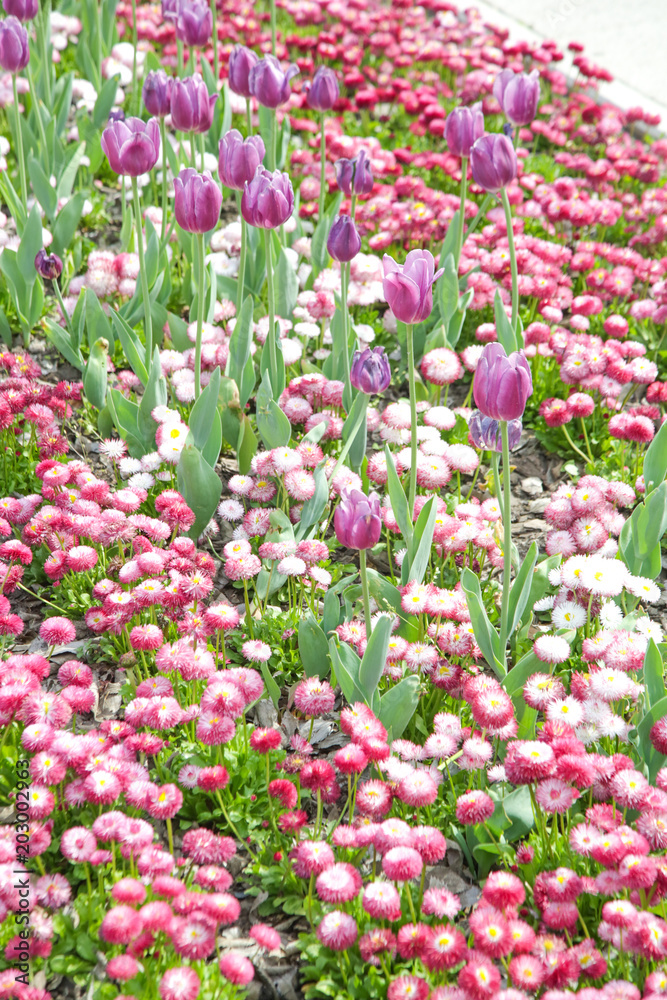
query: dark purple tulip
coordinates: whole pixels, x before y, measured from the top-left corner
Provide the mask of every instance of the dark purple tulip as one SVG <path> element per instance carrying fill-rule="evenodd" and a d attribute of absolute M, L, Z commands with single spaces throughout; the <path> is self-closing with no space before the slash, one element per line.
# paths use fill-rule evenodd
<path fill-rule="evenodd" d="M 15 16 L 9 16 L 0 22 L 0 65 L 4 70 L 13 74 L 20 72 L 27 66 L 29 59 L 29 41 L 26 29 Z"/>
<path fill-rule="evenodd" d="M 239 96 L 247 98 L 252 96 L 249 84 L 249 75 L 252 68 L 259 62 L 259 58 L 253 51 L 242 45 L 236 45 L 230 54 L 228 68 L 228 83 L 231 91 Z"/>
<path fill-rule="evenodd" d="M 180 0 L 177 11 L 169 15 L 170 19 L 174 20 L 176 36 L 182 42 L 190 47 L 202 47 L 208 44 L 212 37 L 212 14 L 210 5 L 202 0 Z"/>
<path fill-rule="evenodd" d="M 350 379 L 352 386 L 368 395 L 384 392 L 388 387 L 391 381 L 391 369 L 383 347 L 377 347 L 372 350 L 368 348 L 361 352 L 355 352 L 351 366 Z"/>
<path fill-rule="evenodd" d="M 532 394 L 533 390 L 530 366 L 523 351 L 512 352 L 508 357 L 503 346 L 497 343 L 491 343 L 486 345 L 481 355 L 475 372 L 473 384 L 473 394 L 476 405 L 483 414 L 496 420 L 515 420 L 523 415 L 528 397 Z"/>
<path fill-rule="evenodd" d="M 44 249 L 40 249 L 37 254 L 34 262 L 35 268 L 42 278 L 50 280 L 55 280 L 61 275 L 63 268 L 63 263 L 61 258 L 56 254 L 47 254 Z"/>
<path fill-rule="evenodd" d="M 350 197 L 353 191 L 355 195 L 366 195 L 371 193 L 374 181 L 369 158 L 363 149 L 352 159 L 342 158 L 336 161 L 335 168 L 337 183 L 339 188 L 346 197 Z"/>
<path fill-rule="evenodd" d="M 285 223 L 291 216 L 294 206 L 294 193 L 288 173 L 281 173 L 278 169 L 273 173 L 260 165 L 251 181 L 246 183 L 241 202 L 241 212 L 246 222 L 258 228 L 277 228 Z"/>
<path fill-rule="evenodd" d="M 39 10 L 39 0 L 3 0 L 3 8 L 8 15 L 13 16 L 23 22 L 33 20 L 36 16 Z"/>
<path fill-rule="evenodd" d="M 245 184 L 250 182 L 254 176 L 265 155 L 265 147 L 262 139 L 258 134 L 245 139 L 237 129 L 231 129 L 222 138 L 219 143 L 219 174 L 222 184 L 235 190 L 243 191 Z"/>
<path fill-rule="evenodd" d="M 125 120 L 111 123 L 104 131 L 101 138 L 101 146 L 109 161 L 111 167 L 118 175 L 138 176 L 149 171 L 155 166 L 160 154 L 160 137 L 158 120 L 152 117 L 147 123 L 138 118 L 130 117 Z"/>
<path fill-rule="evenodd" d="M 162 69 L 151 72 L 147 75 L 143 85 L 142 94 L 144 104 L 149 114 L 158 118 L 162 118 L 171 113 L 171 98 L 174 80 Z"/>
<path fill-rule="evenodd" d="M 385 254 L 383 258 L 384 277 L 383 282 L 383 289 L 386 300 L 395 318 L 407 324 L 420 323 L 429 316 L 433 308 L 432 291 L 433 282 L 443 273 L 443 268 L 435 272 L 434 258 L 429 250 L 414 250 L 409 252 L 404 265 L 398 265 L 390 255 Z"/>
<path fill-rule="evenodd" d="M 274 109 L 288 101 L 291 93 L 289 81 L 300 72 L 296 64 L 291 64 L 286 71 L 283 71 L 278 60 L 273 55 L 267 55 L 253 66 L 249 73 L 249 86 L 251 95 L 255 97 L 262 106 Z"/>
<path fill-rule="evenodd" d="M 455 156 L 468 158 L 473 144 L 484 134 L 484 118 L 480 101 L 471 107 L 457 107 L 448 115 L 445 125 L 445 139 L 450 152 Z"/>
<path fill-rule="evenodd" d="M 493 88 L 493 93 L 500 104 L 508 120 L 515 126 L 523 126 L 531 124 L 536 115 L 540 92 L 539 73 L 537 69 L 528 74 L 524 73 L 516 74 L 511 69 L 506 69 L 496 77 Z"/>
<path fill-rule="evenodd" d="M 200 174 L 192 168 L 182 169 L 174 181 L 175 207 L 176 221 L 183 230 L 193 233 L 205 233 L 214 229 L 218 223 L 222 201 L 222 193 L 208 170 Z"/>
<path fill-rule="evenodd" d="M 201 75 L 195 73 L 193 76 L 174 81 L 171 97 L 171 110 L 172 124 L 175 129 L 184 132 L 191 132 L 202 133 L 208 131 L 212 123 L 214 105 L 218 94 L 209 95 L 207 87 Z"/>
<path fill-rule="evenodd" d="M 120 108 L 116 109 L 112 109 L 109 113 L 107 121 L 109 125 L 119 121 L 124 122 L 126 117 L 124 110 Z"/>
<path fill-rule="evenodd" d="M 499 421 L 485 415 L 479 410 L 474 410 L 469 422 L 469 435 L 476 447 L 483 450 L 501 452 L 502 446 L 501 432 Z M 522 422 L 521 417 L 508 421 L 509 450 L 513 450 L 519 443 L 522 431 Z"/>
<path fill-rule="evenodd" d="M 327 248 L 331 257 L 340 262 L 349 262 L 358 254 L 361 248 L 361 238 L 351 217 L 346 215 L 342 215 L 335 218 L 330 230 L 327 241 Z"/>
<path fill-rule="evenodd" d="M 307 92 L 307 102 L 309 107 L 319 112 L 325 112 L 332 109 L 339 96 L 339 85 L 334 71 L 328 67 L 320 66 L 317 70 Z"/>
<path fill-rule="evenodd" d="M 345 487 L 341 490 L 340 497 L 334 516 L 334 527 L 338 541 L 346 547 L 359 550 L 373 547 L 380 539 L 382 528 L 380 501 L 378 496 L 374 491 L 367 497 L 361 490 Z"/>
<path fill-rule="evenodd" d="M 517 176 L 517 158 L 511 139 L 502 133 L 494 133 L 483 136 L 474 143 L 470 153 L 470 160 L 473 178 L 476 183 L 488 192 L 496 192 L 507 186 Z"/>

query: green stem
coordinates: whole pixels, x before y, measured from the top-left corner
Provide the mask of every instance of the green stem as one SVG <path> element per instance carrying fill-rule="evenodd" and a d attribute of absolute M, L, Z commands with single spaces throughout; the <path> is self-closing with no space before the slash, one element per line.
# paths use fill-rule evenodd
<path fill-rule="evenodd" d="M 194 131 L 189 133 L 190 141 L 190 151 L 191 167 L 196 171 L 196 152 L 195 135 Z"/>
<path fill-rule="evenodd" d="M 322 219 L 324 214 L 326 187 L 326 151 L 325 128 L 325 116 L 323 112 L 320 116 L 320 123 L 321 127 L 320 134 L 320 189 L 318 222 Z"/>
<path fill-rule="evenodd" d="M 271 229 L 265 229 L 265 248 L 267 283 L 269 325 L 268 336 L 272 386 L 275 394 L 277 389 L 278 373 L 277 352 L 275 334 L 275 299 L 271 241 Z"/>
<path fill-rule="evenodd" d="M 183 78 L 184 74 L 184 53 L 183 42 L 177 38 L 177 74 L 179 78 Z"/>
<path fill-rule="evenodd" d="M 253 135 L 252 126 L 251 103 L 250 98 L 246 98 L 246 106 L 247 128 L 247 136 L 249 137 Z"/>
<path fill-rule="evenodd" d="M 461 169 L 462 175 L 460 189 L 460 204 L 458 226 L 457 251 L 455 263 L 456 270 L 458 274 L 458 267 L 462 249 L 465 220 L 465 209 L 467 189 L 467 175 L 468 161 L 467 157 L 462 157 L 461 164 Z"/>
<path fill-rule="evenodd" d="M 202 233 L 196 233 L 197 257 L 197 323 L 195 347 L 195 401 L 199 398 L 201 390 L 201 363 L 202 335 L 204 315 L 205 293 L 204 237 Z"/>
<path fill-rule="evenodd" d="M 342 401 L 346 413 L 349 414 L 352 402 L 352 390 L 350 372 L 349 339 L 349 317 L 347 303 L 349 274 L 348 270 L 349 264 L 343 262 L 341 265 L 341 305 L 343 324 L 343 341 L 344 347 L 343 356 L 345 375 Z"/>
<path fill-rule="evenodd" d="M 22 200 L 26 218 L 28 213 L 27 206 L 27 185 L 23 144 L 21 121 L 19 110 L 19 105 L 17 83 L 17 78 L 16 74 L 12 74 L 12 82 L 16 132 L 17 152 L 17 158 L 19 162 L 19 168 Z"/>
<path fill-rule="evenodd" d="M 70 318 L 64 303 L 57 279 L 54 279 L 52 283 L 53 290 L 64 318 L 66 328 L 71 335 L 71 327 Z"/>
<path fill-rule="evenodd" d="M 52 56 L 50 38 L 50 20 L 51 4 L 49 0 L 43 6 L 37 20 L 37 31 L 42 60 L 42 68 L 45 98 L 45 104 L 46 108 L 51 108 L 51 90 Z M 101 32 L 98 31 L 99 46 L 101 51 Z M 98 65 L 100 67 L 102 58 L 100 53 Z"/>
<path fill-rule="evenodd" d="M 219 85 L 220 73 L 218 49 L 217 14 L 217 4 L 216 0 L 210 0 L 212 16 L 212 34 L 213 56 L 213 67 L 216 90 L 217 91 Z"/>
<path fill-rule="evenodd" d="M 165 242 L 167 215 L 167 169 L 168 165 L 166 147 L 166 131 L 164 118 L 160 117 L 159 122 L 162 156 L 162 178 L 161 187 L 162 209 L 161 231 L 160 238 L 161 246 Z"/>
<path fill-rule="evenodd" d="M 50 157 L 48 157 L 48 146 L 40 106 L 35 87 L 34 80 L 30 64 L 28 63 L 26 70 L 29 87 L 33 109 L 37 119 L 42 147 L 44 151 L 43 155 L 47 158 L 47 162 L 50 163 Z"/>
<path fill-rule="evenodd" d="M 131 6 L 132 8 L 132 32 L 133 56 L 132 81 L 132 102 L 135 115 L 138 115 L 140 106 L 140 94 L 137 85 L 137 68 L 138 46 L 137 11 L 136 10 L 136 0 L 132 0 Z"/>
<path fill-rule="evenodd" d="M 236 192 L 236 196 L 241 222 L 241 245 L 237 283 L 236 314 L 236 321 L 238 322 L 243 302 L 244 290 L 244 283 L 246 262 L 247 246 L 247 225 L 240 210 L 241 196 L 241 192 Z"/>
<path fill-rule="evenodd" d="M 415 375 L 413 331 L 413 324 L 406 324 L 407 356 L 411 420 L 411 465 L 408 502 L 408 516 L 412 521 L 414 514 L 414 509 L 416 489 L 417 447 L 418 447 L 417 430 L 416 394 Z"/>
<path fill-rule="evenodd" d="M 153 352 L 152 325 L 151 307 L 144 255 L 141 209 L 137 178 L 132 176 L 132 185 L 139 264 L 144 312 L 145 357 L 147 366 L 150 366 Z"/>
<path fill-rule="evenodd" d="M 276 111 L 273 110 L 272 115 L 271 134 L 269 170 L 272 172 L 276 170 L 277 162 L 277 132 L 278 128 Z"/>
<path fill-rule="evenodd" d="M 517 328 L 518 310 L 518 276 L 511 208 L 507 194 L 506 189 L 502 188 L 501 194 L 506 223 L 511 270 L 512 284 L 512 312 L 511 323 L 513 331 L 516 333 Z"/>
<path fill-rule="evenodd" d="M 270 0 L 270 20 L 271 24 L 272 54 L 275 58 L 276 52 L 276 13 L 275 0 Z"/>
<path fill-rule="evenodd" d="M 509 604 L 511 569 L 511 494 L 509 440 L 507 421 L 501 420 L 500 424 L 502 443 L 503 481 L 503 527 L 504 531 L 503 554 L 504 563 L 500 631 L 500 651 L 503 667 L 506 663 L 506 648 L 509 620 Z"/>
<path fill-rule="evenodd" d="M 205 142 L 203 133 L 198 133 L 199 139 L 201 169 L 202 174 L 205 169 Z"/>
<path fill-rule="evenodd" d="M 583 434 L 590 462 L 594 465 L 594 460 L 592 454 L 589 440 L 585 424 L 584 418 L 581 416 L 580 421 L 582 426 Z"/>
<path fill-rule="evenodd" d="M 575 452 L 582 458 L 585 463 L 588 463 L 589 461 L 588 457 L 582 452 L 574 442 L 571 437 L 567 429 L 565 424 L 563 424 L 562 429 L 570 445 Z"/>
<path fill-rule="evenodd" d="M 252 624 L 252 618 L 250 606 L 250 602 L 248 593 L 247 580 L 243 580 L 246 611 L 246 625 L 251 639 L 254 639 Z"/>
<path fill-rule="evenodd" d="M 371 621 L 370 601 L 366 559 L 366 549 L 359 549 L 359 562 L 365 621 L 366 633 L 367 642 L 370 638 L 372 628 Z"/>

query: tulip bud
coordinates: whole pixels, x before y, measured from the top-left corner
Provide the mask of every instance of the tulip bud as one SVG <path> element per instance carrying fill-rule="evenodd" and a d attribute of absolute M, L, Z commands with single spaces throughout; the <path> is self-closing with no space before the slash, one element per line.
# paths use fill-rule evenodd
<path fill-rule="evenodd" d="M 507 186 L 517 176 L 517 158 L 512 142 L 506 135 L 500 133 L 486 134 L 475 141 L 470 153 L 470 160 L 473 178 L 476 183 L 486 191 L 494 193 Z"/>
<path fill-rule="evenodd" d="M 115 122 L 124 122 L 126 118 L 125 112 L 120 108 L 110 110 L 107 121 L 109 125 Z"/>
<path fill-rule="evenodd" d="M 352 386 L 358 390 L 369 395 L 384 392 L 388 387 L 391 381 L 391 369 L 383 347 L 377 347 L 372 350 L 368 348 L 361 352 L 355 352 L 351 366 L 350 379 Z"/>
<path fill-rule="evenodd" d="M 472 441 L 477 448 L 488 451 L 494 451 L 500 453 L 502 449 L 502 441 L 499 421 L 485 415 L 479 410 L 475 410 L 469 421 L 469 434 Z M 522 422 L 521 417 L 508 421 L 509 450 L 513 450 L 519 443 L 522 431 Z"/>
<path fill-rule="evenodd" d="M 383 259 L 384 276 L 383 281 L 383 289 L 386 300 L 395 318 L 407 324 L 419 323 L 429 317 L 433 307 L 432 285 L 443 272 L 443 268 L 434 273 L 435 267 L 434 259 L 429 250 L 414 250 L 409 252 L 404 265 L 399 265 L 386 253 Z"/>
<path fill-rule="evenodd" d="M 150 72 L 146 77 L 142 91 L 143 102 L 149 114 L 162 119 L 171 112 L 171 98 L 173 86 L 173 78 L 167 75 L 163 69 Z"/>
<path fill-rule="evenodd" d="M 503 347 L 497 343 L 491 343 L 486 345 L 481 355 L 475 372 L 473 384 L 473 394 L 476 405 L 483 414 L 496 420 L 512 421 L 523 415 L 528 397 L 532 394 L 533 390 L 530 366 L 523 351 L 512 352 L 508 357 Z"/>
<path fill-rule="evenodd" d="M 218 223 L 222 201 L 222 194 L 219 187 L 214 181 L 209 171 L 199 174 L 192 167 L 180 171 L 178 177 L 174 179 L 175 209 L 176 220 L 180 227 L 188 232 L 204 234 L 214 229 Z"/>
<path fill-rule="evenodd" d="M 174 81 L 171 98 L 171 114 L 173 127 L 180 131 L 202 133 L 208 131 L 212 123 L 214 105 L 218 94 L 209 95 L 206 85 L 201 75 L 197 73 L 190 77 Z"/>
<path fill-rule="evenodd" d="M 177 39 L 190 47 L 202 47 L 208 44 L 212 37 L 212 12 L 209 4 L 203 0 L 180 0 L 175 17 L 170 15 L 175 21 L 175 31 Z"/>
<path fill-rule="evenodd" d="M 493 93 L 500 104 L 508 120 L 515 126 L 523 126 L 531 124 L 536 116 L 540 90 L 539 73 L 536 68 L 529 74 L 523 73 L 517 74 L 508 69 L 501 72 L 494 80 Z"/>
<path fill-rule="evenodd" d="M 29 59 L 29 44 L 27 30 L 15 16 L 9 16 L 0 22 L 0 67 L 9 73 L 16 74 L 27 66 Z"/>
<path fill-rule="evenodd" d="M 334 528 L 338 541 L 346 547 L 359 550 L 373 547 L 380 539 L 382 528 L 380 501 L 378 495 L 374 492 L 367 497 L 361 490 L 343 486 L 334 516 Z"/>
<path fill-rule="evenodd" d="M 361 238 L 352 219 L 348 216 L 344 215 L 336 217 L 330 230 L 327 241 L 327 248 L 331 257 L 340 262 L 349 262 L 358 254 L 361 247 Z"/>
<path fill-rule="evenodd" d="M 254 176 L 265 155 L 265 144 L 259 135 L 248 137 L 245 142 L 239 130 L 231 129 L 222 138 L 219 143 L 219 174 L 222 184 L 232 189 L 242 191 L 246 183 L 250 182 Z"/>
<path fill-rule="evenodd" d="M 158 120 L 152 117 L 147 123 L 138 118 L 131 117 L 123 121 L 114 121 L 104 131 L 101 138 L 101 146 L 109 161 L 111 167 L 118 175 L 138 176 L 149 171 L 155 166 L 160 154 L 160 137 Z"/>
<path fill-rule="evenodd" d="M 250 70 L 248 78 L 250 92 L 262 106 L 274 109 L 288 101 L 291 94 L 289 80 L 300 72 L 298 67 L 294 63 L 288 67 L 287 71 L 283 71 L 277 59 L 271 55 L 267 55 L 256 63 Z"/>
<path fill-rule="evenodd" d="M 3 0 L 3 8 L 8 15 L 13 16 L 23 22 L 35 19 L 39 10 L 39 0 Z"/>
<path fill-rule="evenodd" d="M 236 45 L 230 54 L 228 66 L 228 83 L 231 91 L 239 96 L 246 98 L 252 97 L 249 85 L 249 76 L 251 69 L 258 63 L 259 58 L 254 52 L 242 45 Z"/>
<path fill-rule="evenodd" d="M 357 195 L 367 195 L 371 193 L 374 181 L 369 158 L 363 148 L 353 159 L 343 158 L 336 161 L 335 165 L 336 179 L 339 188 L 347 198 L 353 193 Z"/>
<path fill-rule="evenodd" d="M 55 280 L 61 275 L 63 268 L 63 263 L 60 257 L 56 254 L 47 254 L 44 249 L 40 249 L 37 254 L 34 261 L 35 269 L 42 278 L 50 280 Z"/>
<path fill-rule="evenodd" d="M 288 175 L 277 170 L 272 173 L 263 166 L 259 166 L 252 180 L 246 184 L 241 201 L 241 213 L 246 222 L 258 228 L 277 228 L 285 223 L 291 216 L 294 206 L 294 192 Z"/>
<path fill-rule="evenodd" d="M 481 101 L 470 107 L 457 107 L 448 115 L 445 125 L 445 139 L 450 152 L 455 156 L 468 158 L 473 145 L 484 133 L 484 118 L 481 108 Z"/>
<path fill-rule="evenodd" d="M 320 66 L 317 70 L 307 92 L 307 102 L 309 107 L 318 112 L 324 112 L 332 109 L 339 96 L 339 86 L 334 71 L 328 67 Z"/>

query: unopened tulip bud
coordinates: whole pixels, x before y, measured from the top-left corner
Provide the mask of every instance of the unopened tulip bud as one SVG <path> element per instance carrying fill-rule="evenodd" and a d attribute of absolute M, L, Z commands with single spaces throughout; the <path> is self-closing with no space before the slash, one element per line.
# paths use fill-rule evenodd
<path fill-rule="evenodd" d="M 9 16 L 0 22 L 0 67 L 9 73 L 16 74 L 26 67 L 30 57 L 28 34 L 25 28 L 15 16 Z"/>
<path fill-rule="evenodd" d="M 214 229 L 218 223 L 222 201 L 222 193 L 208 170 L 199 175 L 192 167 L 180 171 L 174 182 L 175 204 L 175 215 L 179 226 L 187 232 L 198 233 L 205 233 Z"/>
<path fill-rule="evenodd" d="M 262 139 L 258 134 L 245 139 L 237 129 L 231 129 L 222 138 L 219 143 L 219 174 L 221 181 L 225 186 L 236 190 L 243 191 L 245 184 L 250 182 L 254 176 L 265 155 L 265 147 Z"/>
<path fill-rule="evenodd" d="M 496 420 L 511 421 L 521 417 L 525 410 L 527 400 L 533 391 L 531 369 L 523 351 L 512 352 L 508 357 L 502 345 L 496 343 L 486 345 L 481 355 L 475 372 L 473 384 L 473 394 L 476 405 L 483 414 Z"/>
<path fill-rule="evenodd" d="M 373 492 L 368 497 L 358 489 L 345 487 L 341 490 L 340 497 L 334 516 L 334 528 L 338 541 L 346 547 L 359 550 L 371 548 L 379 541 L 382 530 L 382 520 L 379 496 Z"/>
<path fill-rule="evenodd" d="M 502 439 L 499 421 L 485 415 L 479 410 L 475 410 L 471 417 L 468 425 L 470 438 L 476 447 L 483 450 L 502 452 Z M 519 443 L 522 431 L 522 422 L 521 417 L 508 421 L 509 450 L 513 450 Z"/>
<path fill-rule="evenodd" d="M 209 130 L 212 124 L 214 105 L 218 94 L 209 95 L 207 87 L 200 73 L 193 76 L 174 81 L 171 97 L 171 114 L 173 127 L 178 131 L 187 132 L 203 133 Z"/>
<path fill-rule="evenodd" d="M 331 110 L 339 97 L 339 85 L 334 71 L 328 67 L 320 66 L 316 72 L 312 82 L 307 92 L 307 102 L 309 107 L 318 112 L 323 112 Z"/>
<path fill-rule="evenodd" d="M 339 188 L 347 198 L 353 193 L 358 196 L 370 194 L 373 188 L 374 180 L 370 163 L 366 151 L 362 149 L 354 158 L 340 158 L 335 164 L 336 179 Z"/>
<path fill-rule="evenodd" d="M 171 110 L 171 97 L 174 80 L 162 69 L 150 72 L 146 77 L 142 90 L 143 102 L 150 115 L 160 118 L 167 116 Z"/>
<path fill-rule="evenodd" d="M 484 133 L 484 118 L 481 108 L 481 101 L 470 107 L 457 107 L 448 115 L 445 125 L 445 140 L 450 151 L 454 156 L 468 158 L 473 145 Z"/>
<path fill-rule="evenodd" d="M 473 145 L 470 154 L 470 160 L 473 178 L 478 185 L 488 192 L 495 193 L 508 185 L 517 175 L 517 158 L 511 139 L 501 133 L 494 133 L 482 136 Z"/>
<path fill-rule="evenodd" d="M 493 93 L 500 104 L 508 120 L 515 126 L 525 126 L 531 124 L 536 116 L 540 90 L 538 69 L 533 70 L 530 74 L 522 73 L 517 74 L 508 69 L 501 72 L 494 82 Z"/>
<path fill-rule="evenodd" d="M 372 350 L 368 348 L 361 352 L 355 352 L 351 366 L 350 379 L 352 386 L 358 390 L 368 395 L 382 393 L 387 389 L 391 381 L 391 369 L 383 347 L 377 347 Z"/>
<path fill-rule="evenodd" d="M 8 15 L 16 17 L 20 21 L 24 22 L 32 20 L 36 17 L 39 10 L 39 0 L 3 0 L 3 8 Z"/>
<path fill-rule="evenodd" d="M 342 263 L 350 262 L 359 252 L 361 247 L 361 238 L 352 219 L 348 216 L 344 215 L 336 217 L 330 230 L 327 241 L 327 249 L 332 258 Z"/>
<path fill-rule="evenodd" d="M 37 254 L 34 262 L 35 268 L 42 278 L 50 280 L 55 280 L 61 275 L 63 268 L 63 263 L 60 257 L 56 254 L 47 254 L 44 249 L 40 249 Z"/>
<path fill-rule="evenodd" d="M 287 70 L 283 71 L 277 59 L 271 55 L 267 55 L 254 66 L 250 70 L 248 79 L 251 95 L 255 97 L 260 105 L 274 109 L 288 101 L 291 94 L 289 80 L 300 72 L 296 64 L 290 65 Z"/>
<path fill-rule="evenodd" d="M 175 19 L 175 30 L 177 39 L 190 47 L 202 47 L 208 44 L 212 37 L 212 13 L 209 3 L 202 0 L 180 0 Z"/>
<path fill-rule="evenodd" d="M 413 250 L 408 253 L 404 265 L 398 265 L 390 255 L 385 254 L 383 260 L 384 275 L 383 288 L 386 300 L 395 318 L 407 324 L 418 323 L 428 318 L 433 308 L 432 289 L 433 282 L 443 273 L 443 268 L 435 272 L 434 258 L 429 250 Z"/>
<path fill-rule="evenodd" d="M 258 228 L 277 228 L 285 223 L 291 217 L 294 206 L 294 192 L 288 175 L 277 170 L 272 173 L 263 166 L 259 166 L 252 180 L 246 184 L 241 201 L 241 213 L 246 222 Z"/>
<path fill-rule="evenodd" d="M 259 57 L 251 50 L 241 45 L 236 45 L 230 54 L 228 66 L 228 83 L 231 91 L 239 96 L 247 98 L 252 96 L 249 84 L 249 75 L 251 70 L 259 61 Z"/>
<path fill-rule="evenodd" d="M 152 117 L 147 123 L 138 118 L 131 117 L 123 121 L 112 122 L 104 131 L 101 138 L 101 146 L 109 161 L 111 167 L 116 174 L 136 177 L 151 170 L 159 158 L 161 146 L 158 120 Z"/>

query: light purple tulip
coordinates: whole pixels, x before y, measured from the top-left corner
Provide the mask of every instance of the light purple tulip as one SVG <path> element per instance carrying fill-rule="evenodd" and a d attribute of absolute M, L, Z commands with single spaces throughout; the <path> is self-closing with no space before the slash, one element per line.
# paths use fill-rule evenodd
<path fill-rule="evenodd" d="M 435 260 L 429 250 L 413 250 L 408 253 L 404 265 L 397 264 L 390 255 L 384 254 L 383 265 L 384 270 L 383 287 L 385 298 L 392 312 L 397 319 L 407 324 L 419 323 L 429 316 L 433 308 L 432 291 L 433 282 L 443 273 L 443 268 L 435 272 Z"/>
<path fill-rule="evenodd" d="M 531 369 L 523 351 L 513 352 L 508 356 L 501 344 L 492 343 L 486 345 L 481 355 L 475 372 L 473 384 L 473 394 L 477 408 L 486 416 L 496 420 L 510 421 L 521 417 L 525 410 L 527 400 L 533 391 Z"/>
<path fill-rule="evenodd" d="M 540 92 L 539 73 L 537 69 L 528 74 L 524 73 L 516 74 L 511 69 L 505 69 L 494 80 L 493 93 L 500 104 L 508 120 L 515 126 L 525 126 L 531 124 L 536 115 Z"/>
<path fill-rule="evenodd" d="M 117 174 L 135 177 L 148 172 L 154 167 L 159 157 L 161 147 L 159 125 L 157 118 L 152 118 L 145 122 L 138 118 L 130 117 L 123 121 L 117 120 L 112 122 L 103 132 L 101 139 L 101 146 L 109 161 L 111 167 Z"/>

